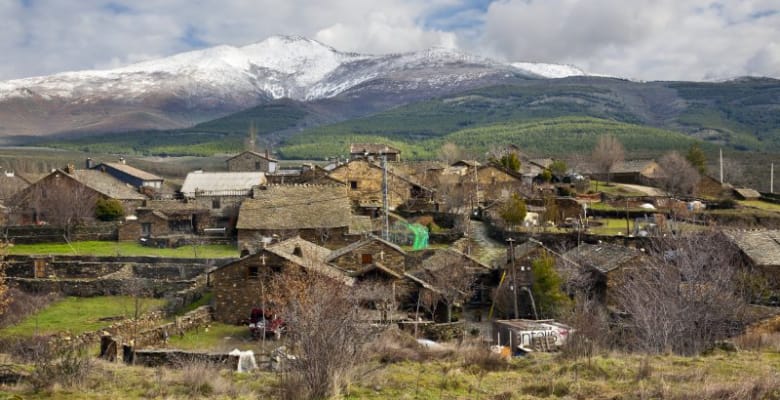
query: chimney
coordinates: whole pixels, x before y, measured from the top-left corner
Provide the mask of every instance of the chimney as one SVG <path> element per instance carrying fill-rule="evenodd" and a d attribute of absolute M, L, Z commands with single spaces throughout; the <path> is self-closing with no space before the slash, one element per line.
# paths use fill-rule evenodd
<path fill-rule="evenodd" d="M 65 172 L 69 174 L 73 174 L 75 171 L 75 165 L 73 164 L 68 164 L 65 169 Z"/>
<path fill-rule="evenodd" d="M 267 147 L 265 149 L 265 157 L 266 159 L 270 159 L 269 155 L 269 151 Z"/>
<path fill-rule="evenodd" d="M 126 165 L 126 161 L 124 157 L 120 157 L 119 160 L 120 163 L 124 165 L 125 163 Z"/>
<path fill-rule="evenodd" d="M 87 159 L 86 157 L 86 164 L 85 162 L 86 169 L 90 169 L 94 168 L 94 164 L 93 159 L 88 157 Z"/>

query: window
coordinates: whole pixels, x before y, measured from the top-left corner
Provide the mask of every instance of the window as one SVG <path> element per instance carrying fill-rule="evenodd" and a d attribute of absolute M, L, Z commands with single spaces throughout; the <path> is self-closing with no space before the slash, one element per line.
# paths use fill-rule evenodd
<path fill-rule="evenodd" d="M 351 181 L 350 182 L 350 188 L 353 189 L 353 190 L 358 188 L 358 181 L 353 180 Z"/>
<path fill-rule="evenodd" d="M 221 207 L 221 203 L 220 198 L 215 198 L 213 199 L 212 200 L 212 209 L 218 209 Z"/>
<path fill-rule="evenodd" d="M 247 278 L 250 279 L 258 279 L 259 277 L 259 267 L 257 266 L 249 266 L 247 269 Z"/>
<path fill-rule="evenodd" d="M 302 252 L 302 250 L 300 246 L 295 246 L 294 250 L 293 251 L 293 255 L 300 257 L 303 257 Z"/>
<path fill-rule="evenodd" d="M 147 222 L 143 222 L 145 223 L 141 223 L 141 236 L 144 237 L 150 237 L 152 232 L 152 224 Z"/>
<path fill-rule="evenodd" d="M 373 258 L 372 254 L 361 254 L 361 263 L 365 265 L 366 264 L 372 264 L 373 262 Z"/>
<path fill-rule="evenodd" d="M 262 165 L 260 161 L 256 161 L 255 164 L 255 170 L 259 170 L 258 171 L 262 169 Z"/>

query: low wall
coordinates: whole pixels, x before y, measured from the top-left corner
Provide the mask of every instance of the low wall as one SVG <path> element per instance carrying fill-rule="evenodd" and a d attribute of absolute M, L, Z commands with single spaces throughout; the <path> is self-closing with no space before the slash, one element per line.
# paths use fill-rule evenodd
<path fill-rule="evenodd" d="M 26 226 L 8 226 L 4 228 L 4 233 L 11 242 L 21 244 L 44 243 L 66 243 L 66 230 L 60 227 L 46 226 L 24 225 Z M 70 227 L 69 241 L 101 240 L 116 241 L 118 232 L 116 223 L 99 223 L 96 225 L 88 226 Z"/>
<path fill-rule="evenodd" d="M 167 349 L 148 349 L 144 350 L 134 350 L 132 362 L 135 365 L 139 365 L 147 367 L 159 367 L 163 366 L 174 367 L 181 367 L 187 364 L 194 363 L 206 363 L 229 369 L 236 370 L 238 365 L 239 357 L 223 353 L 186 352 L 181 350 Z"/>
<path fill-rule="evenodd" d="M 125 295 L 136 294 L 140 292 L 152 297 L 163 297 L 169 294 L 189 289 L 197 281 L 193 280 L 165 281 L 139 278 L 93 279 L 60 279 L 38 278 L 25 278 L 7 277 L 9 285 L 30 293 L 59 293 L 66 296 L 87 297 Z"/>
<path fill-rule="evenodd" d="M 173 258 L 161 257 L 127 257 L 115 256 L 107 257 L 62 255 L 46 256 L 29 256 L 11 255 L 6 257 L 7 264 L 6 273 L 8 277 L 27 278 L 39 277 L 75 279 L 88 278 L 97 278 L 118 272 L 124 268 L 130 268 L 128 275 L 132 277 L 155 279 L 180 280 L 193 279 L 210 269 L 234 260 L 234 258 L 216 259 Z"/>

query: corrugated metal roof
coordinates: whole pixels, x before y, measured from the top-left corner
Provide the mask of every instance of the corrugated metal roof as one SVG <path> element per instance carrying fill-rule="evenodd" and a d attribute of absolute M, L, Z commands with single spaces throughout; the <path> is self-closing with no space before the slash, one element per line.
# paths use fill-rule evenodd
<path fill-rule="evenodd" d="M 186 197 L 195 197 L 195 192 L 202 192 L 206 195 L 228 195 L 243 192 L 249 194 L 253 186 L 261 185 L 267 183 L 265 173 L 261 172 L 189 172 L 182 186 L 181 191 Z"/>

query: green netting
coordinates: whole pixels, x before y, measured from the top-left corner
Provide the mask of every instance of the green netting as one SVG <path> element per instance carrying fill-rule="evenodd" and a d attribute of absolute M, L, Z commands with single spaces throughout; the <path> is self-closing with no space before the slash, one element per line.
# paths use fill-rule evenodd
<path fill-rule="evenodd" d="M 413 250 L 421 250 L 427 248 L 428 246 L 429 235 L 426 227 L 422 225 L 418 224 L 410 224 L 406 223 L 406 228 L 410 230 L 414 234 L 413 245 Z"/>

